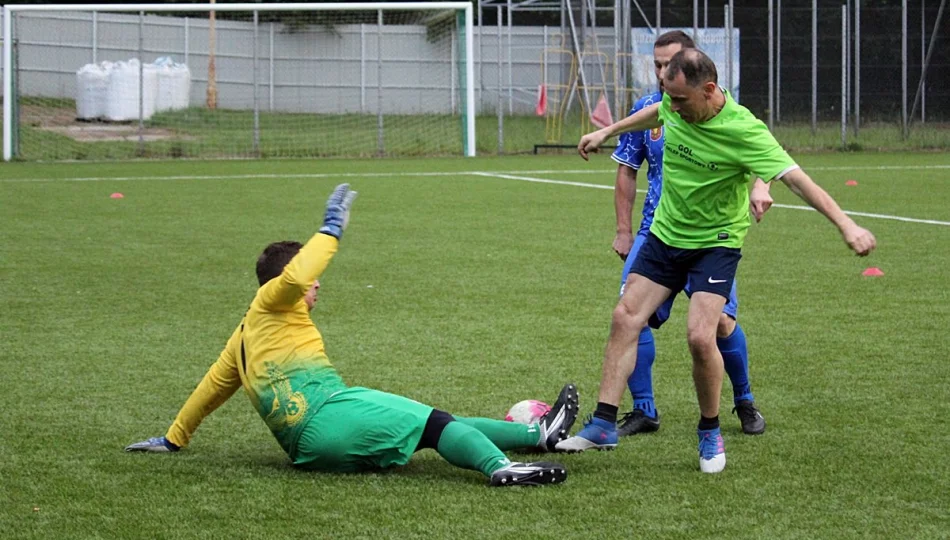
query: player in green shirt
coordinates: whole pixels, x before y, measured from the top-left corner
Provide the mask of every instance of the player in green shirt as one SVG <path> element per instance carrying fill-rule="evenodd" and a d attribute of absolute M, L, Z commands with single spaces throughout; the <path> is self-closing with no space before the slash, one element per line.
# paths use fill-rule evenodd
<path fill-rule="evenodd" d="M 725 467 L 725 453 L 718 418 L 724 364 L 716 343 L 716 326 L 735 276 L 745 235 L 750 225 L 748 185 L 756 176 L 768 181 L 780 179 L 795 193 L 835 224 L 850 248 L 861 257 L 870 253 L 877 243 L 873 235 L 842 212 L 837 203 L 806 174 L 782 148 L 763 124 L 718 85 L 715 63 L 699 49 L 687 49 L 675 54 L 663 74 L 665 93 L 663 100 L 599 131 L 583 136 L 577 148 L 584 160 L 609 138 L 623 132 L 665 127 L 662 194 L 649 235 L 633 266 L 623 295 L 613 313 L 610 334 L 605 353 L 598 405 L 591 419 L 578 434 L 557 444 L 556 449 L 566 451 L 613 448 L 617 443 L 616 416 L 626 383 L 636 364 L 636 339 L 649 317 L 670 295 L 678 293 L 688 283 L 692 291 L 687 320 L 687 338 L 693 361 L 693 374 L 701 415 L 698 429 L 701 472 L 718 473 Z"/>

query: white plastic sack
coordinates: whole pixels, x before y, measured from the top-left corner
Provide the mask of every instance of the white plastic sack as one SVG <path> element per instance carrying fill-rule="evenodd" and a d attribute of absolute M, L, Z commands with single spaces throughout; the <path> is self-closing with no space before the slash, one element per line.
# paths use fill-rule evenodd
<path fill-rule="evenodd" d="M 77 93 L 75 97 L 78 119 L 95 119 L 103 117 L 106 112 L 107 92 L 110 74 L 113 66 L 111 62 L 104 62 L 100 64 L 89 64 L 85 65 L 77 71 Z"/>
<path fill-rule="evenodd" d="M 132 59 L 127 62 L 120 62 L 115 65 L 109 78 L 105 118 L 111 121 L 122 121 L 137 120 L 139 116 L 139 59 Z M 158 89 L 158 75 L 156 66 L 147 64 L 142 67 L 142 78 L 143 82 L 142 91 L 142 118 L 147 121 L 154 114 Z"/>
<path fill-rule="evenodd" d="M 190 70 L 186 65 L 173 63 L 168 57 L 158 58 L 154 63 L 158 79 L 158 85 L 156 105 L 156 111 L 177 110 L 187 108 L 189 103 L 191 80 Z"/>

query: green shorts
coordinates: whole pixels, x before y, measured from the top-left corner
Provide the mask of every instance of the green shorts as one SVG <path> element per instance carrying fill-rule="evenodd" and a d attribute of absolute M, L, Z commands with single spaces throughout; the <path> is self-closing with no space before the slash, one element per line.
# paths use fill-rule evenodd
<path fill-rule="evenodd" d="M 351 387 L 333 394 L 310 419 L 298 439 L 293 465 L 304 469 L 331 472 L 353 472 L 374 470 L 406 464 L 416 449 L 433 408 L 405 397 L 360 387 Z"/>

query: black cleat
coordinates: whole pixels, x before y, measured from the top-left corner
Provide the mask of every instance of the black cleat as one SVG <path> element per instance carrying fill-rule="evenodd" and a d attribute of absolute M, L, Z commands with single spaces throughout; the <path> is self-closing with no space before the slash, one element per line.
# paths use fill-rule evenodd
<path fill-rule="evenodd" d="M 618 436 L 627 436 L 642 433 L 656 432 L 660 428 L 659 414 L 654 418 L 649 418 L 641 409 L 633 409 L 631 412 L 625 413 L 618 428 Z"/>
<path fill-rule="evenodd" d="M 496 471 L 491 475 L 490 485 L 494 487 L 517 486 L 537 486 L 562 483 L 566 480 L 567 474 L 566 468 L 562 464 L 547 462 L 536 462 L 528 463 L 514 462 Z"/>
<path fill-rule="evenodd" d="M 566 384 L 562 389 L 557 399 L 549 412 L 542 417 L 539 422 L 542 433 L 539 448 L 545 451 L 553 452 L 557 443 L 567 438 L 570 430 L 577 418 L 579 404 L 578 395 L 575 384 Z"/>
<path fill-rule="evenodd" d="M 766 423 L 764 418 L 760 412 L 756 407 L 754 401 L 750 400 L 742 400 L 733 408 L 732 412 L 738 415 L 744 433 L 752 435 L 763 434 L 766 428 Z"/>

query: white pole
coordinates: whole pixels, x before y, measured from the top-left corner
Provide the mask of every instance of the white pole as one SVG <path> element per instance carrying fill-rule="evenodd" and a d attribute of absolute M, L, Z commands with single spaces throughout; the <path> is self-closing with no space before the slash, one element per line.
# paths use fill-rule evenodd
<path fill-rule="evenodd" d="M 259 86 L 259 12 L 255 10 L 253 13 L 253 49 L 254 47 L 253 59 L 253 152 L 256 156 L 259 155 L 260 143 L 260 125 Z"/>
<path fill-rule="evenodd" d="M 782 24 L 782 17 L 781 0 L 777 0 L 776 7 L 776 67 L 775 90 L 775 123 L 781 123 L 780 107 L 781 103 L 781 64 Z"/>
<path fill-rule="evenodd" d="M 843 148 L 847 144 L 848 132 L 848 31 L 848 6 L 841 3 L 841 147 Z"/>
<path fill-rule="evenodd" d="M 908 20 L 907 13 L 907 0 L 902 0 L 902 13 L 901 26 L 902 30 L 901 51 L 901 77 L 902 89 L 901 112 L 902 130 L 903 138 L 906 139 L 908 135 L 908 129 L 909 125 L 907 112 L 907 100 L 908 72 L 907 68 L 908 54 L 908 45 L 907 24 Z"/>
<path fill-rule="evenodd" d="M 846 105 L 845 110 L 850 117 L 852 104 L 851 99 L 851 64 L 852 60 L 851 45 L 851 36 L 852 28 L 850 19 L 851 9 L 851 0 L 846 0 L 846 10 L 844 13 L 844 17 L 846 21 L 846 29 L 848 36 L 846 40 L 846 50 L 847 52 L 845 57 L 846 75 Z"/>
<path fill-rule="evenodd" d="M 656 29 L 655 33 L 658 37 L 662 32 L 661 19 L 661 14 L 662 0 L 656 0 L 656 20 L 655 27 Z"/>
<path fill-rule="evenodd" d="M 502 6 L 498 5 L 496 9 L 497 25 L 497 98 L 496 106 L 497 118 L 497 152 L 499 156 L 503 154 L 503 113 L 502 80 L 503 71 L 502 62 L 502 29 L 503 25 L 502 18 Z"/>
<path fill-rule="evenodd" d="M 512 54 L 512 34 L 513 26 L 512 21 L 513 17 L 512 6 L 512 0 L 508 0 L 507 19 L 507 54 L 508 88 L 508 111 L 509 115 L 513 115 L 513 95 Z"/>
<path fill-rule="evenodd" d="M 13 100 L 14 100 L 12 80 L 12 42 L 13 38 L 12 27 L 12 14 L 10 6 L 4 6 L 3 27 L 3 139 L 3 155 L 4 161 L 10 161 L 13 156 L 12 128 L 13 124 Z"/>
<path fill-rule="evenodd" d="M 853 75 L 854 79 L 854 136 L 857 137 L 859 133 L 860 123 L 860 99 L 861 77 L 860 73 L 861 59 L 861 41 L 860 10 L 861 0 L 856 0 L 854 11 L 854 33 L 855 39 Z"/>
<path fill-rule="evenodd" d="M 478 74 L 479 78 L 478 89 L 478 95 L 479 103 L 483 102 L 482 78 L 484 74 L 483 63 L 483 23 L 483 12 L 481 0 L 478 0 Z M 475 84 L 475 80 L 468 80 L 469 87 L 470 86 Z"/>
<path fill-rule="evenodd" d="M 768 10 L 767 15 L 768 33 L 768 126 L 770 130 L 774 128 L 774 93 L 775 95 L 774 85 L 774 0 L 768 0 Z"/>
<path fill-rule="evenodd" d="M 138 82 L 139 86 L 138 93 L 138 140 L 139 146 L 138 151 L 140 155 L 144 155 L 144 11 L 139 11 L 138 53 L 139 61 Z"/>
<path fill-rule="evenodd" d="M 184 64 L 187 66 L 189 63 L 189 52 L 190 46 L 189 39 L 190 41 L 189 22 L 190 18 L 186 17 L 184 19 Z"/>
<path fill-rule="evenodd" d="M 920 85 L 922 89 L 921 98 L 921 115 L 920 120 L 922 124 L 925 123 L 926 95 L 925 89 L 926 87 L 925 81 L 926 71 L 926 44 L 925 9 L 925 0 L 921 0 L 921 81 Z"/>
<path fill-rule="evenodd" d="M 466 127 L 467 131 L 466 144 L 466 156 L 473 158 L 476 154 L 475 124 L 476 120 L 475 114 L 474 69 L 474 32 L 473 11 L 471 3 L 467 3 L 465 9 L 466 60 Z"/>
<path fill-rule="evenodd" d="M 275 23 L 271 22 L 269 25 L 269 101 L 269 110 L 273 112 L 275 98 L 274 94 L 275 88 L 275 69 L 274 65 L 275 59 Z"/>
<path fill-rule="evenodd" d="M 365 65 L 366 61 L 365 40 L 365 24 L 360 23 L 360 112 L 365 114 L 366 102 Z"/>
<path fill-rule="evenodd" d="M 725 46 L 726 68 L 727 75 L 726 78 L 726 88 L 732 94 L 732 38 L 731 15 L 731 5 L 728 4 L 724 6 L 724 24 L 726 31 L 726 48 Z"/>
<path fill-rule="evenodd" d="M 377 10 L 377 152 L 379 156 L 384 155 L 384 130 L 383 107 L 382 74 L 382 31 L 384 19 L 383 14 L 383 9 Z"/>
<path fill-rule="evenodd" d="M 456 27 L 452 26 L 450 33 L 450 109 L 453 114 L 457 111 L 456 96 L 457 64 L 457 41 Z"/>
<path fill-rule="evenodd" d="M 811 0 L 811 134 L 814 135 L 818 133 L 818 0 Z"/>
<path fill-rule="evenodd" d="M 95 64 L 98 62 L 97 57 L 98 50 L 97 46 L 98 22 L 98 12 L 94 11 L 92 13 L 92 63 Z"/>

